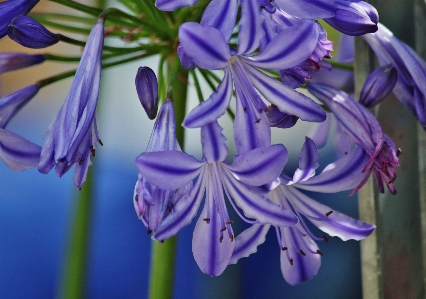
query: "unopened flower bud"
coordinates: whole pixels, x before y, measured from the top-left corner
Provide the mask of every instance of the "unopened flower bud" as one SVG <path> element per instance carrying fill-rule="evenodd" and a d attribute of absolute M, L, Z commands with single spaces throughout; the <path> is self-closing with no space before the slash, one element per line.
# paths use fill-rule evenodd
<path fill-rule="evenodd" d="M 135 81 L 136 88 L 139 99 L 145 111 L 150 119 L 154 119 L 156 117 L 158 108 L 158 85 L 156 76 L 153 70 L 148 67 L 140 67 L 138 70 Z"/>
<path fill-rule="evenodd" d="M 10 71 L 16 70 L 27 67 L 44 62 L 45 60 L 45 55 L 41 54 L 30 55 L 30 54 L 6 52 L 7 53 L 0 53 L 0 74 Z"/>
<path fill-rule="evenodd" d="M 42 25 L 33 19 L 26 16 L 22 15 L 13 19 L 8 28 L 8 34 L 9 38 L 22 45 L 22 46 L 35 49 L 48 47 L 59 42 L 60 36 L 61 35 L 52 33 L 48 30 Z"/>
<path fill-rule="evenodd" d="M 354 1 L 336 0 L 335 3 L 337 7 L 336 13 L 334 17 L 324 19 L 328 24 L 344 34 L 355 36 L 363 35 L 367 33 L 372 33 L 376 32 L 378 28 L 377 25 L 379 18 L 377 11 L 373 6 L 363 1 Z"/>
<path fill-rule="evenodd" d="M 7 33 L 8 26 L 12 20 L 17 16 L 21 15 L 25 15 L 30 12 L 33 7 L 40 1 L 38 0 L 11 0 L 7 1 L 0 1 L 0 38 L 4 37 Z"/>
<path fill-rule="evenodd" d="M 371 108 L 375 106 L 385 99 L 388 94 L 392 91 L 397 81 L 397 72 L 395 68 L 390 64 L 378 68 L 370 74 L 365 83 L 362 89 L 359 102 L 367 108 Z"/>

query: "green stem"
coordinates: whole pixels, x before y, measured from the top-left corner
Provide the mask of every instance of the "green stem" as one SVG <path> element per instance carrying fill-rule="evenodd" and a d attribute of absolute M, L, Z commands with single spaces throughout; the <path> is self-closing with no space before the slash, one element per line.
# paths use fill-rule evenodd
<path fill-rule="evenodd" d="M 89 231 L 92 206 L 93 182 L 93 173 L 94 171 L 93 166 L 88 173 L 86 182 L 77 197 L 77 204 L 73 221 L 72 230 L 68 244 L 69 244 L 62 281 L 61 280 L 60 294 L 59 298 L 65 299 L 84 298 L 85 296 L 85 284 L 87 259 Z"/>
<path fill-rule="evenodd" d="M 151 269 L 149 297 L 151 299 L 167 299 L 172 298 L 173 291 L 175 260 L 177 239 L 175 236 L 162 243 L 153 241 L 151 256 Z M 171 91 L 175 110 L 177 124 L 176 129 L 177 138 L 183 149 L 184 141 L 184 128 L 180 125 L 182 122 L 185 115 L 186 106 L 187 88 L 188 71 L 183 69 L 179 66 Z M 175 58 L 173 62 L 177 62 Z"/>

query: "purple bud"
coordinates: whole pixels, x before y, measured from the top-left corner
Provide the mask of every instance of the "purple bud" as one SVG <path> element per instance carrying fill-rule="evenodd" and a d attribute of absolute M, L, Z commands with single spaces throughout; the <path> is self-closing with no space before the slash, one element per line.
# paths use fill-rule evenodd
<path fill-rule="evenodd" d="M 8 26 L 13 19 L 17 16 L 21 15 L 25 15 L 30 12 L 33 7 L 40 1 L 38 0 L 10 0 L 8 1 L 0 2 L 0 38 L 4 37 L 7 33 Z"/>
<path fill-rule="evenodd" d="M 57 43 L 60 39 L 60 35 L 52 33 L 48 30 L 42 25 L 33 19 L 26 16 L 22 15 L 13 19 L 8 28 L 8 34 L 9 38 L 20 44 L 25 47 L 37 49 L 47 47 Z"/>
<path fill-rule="evenodd" d="M 0 98 L 0 128 L 6 128 L 8 123 L 23 106 L 27 103 L 38 93 L 39 87 L 37 84 L 34 84 L 17 91 L 2 98 Z"/>
<path fill-rule="evenodd" d="M 385 99 L 388 94 L 392 91 L 397 81 L 397 72 L 395 68 L 390 64 L 378 68 L 371 73 L 367 79 L 362 89 L 359 102 L 367 108 L 371 108 L 375 106 Z"/>
<path fill-rule="evenodd" d="M 0 53 L 0 74 L 11 71 L 27 67 L 44 62 L 46 56 L 42 54 L 37 54 L 33 55 L 21 53 L 15 53 L 9 52 L 11 53 Z"/>
<path fill-rule="evenodd" d="M 156 76 L 153 70 L 148 67 L 139 67 L 135 80 L 136 88 L 139 99 L 145 111 L 150 119 L 154 119 L 156 117 L 158 108 L 158 85 Z"/>
<path fill-rule="evenodd" d="M 363 35 L 367 33 L 371 33 L 376 32 L 378 28 L 377 25 L 379 19 L 377 11 L 374 7 L 367 3 L 363 1 L 353 1 L 337 0 L 335 1 L 337 8 L 336 13 L 333 18 L 328 18 L 324 19 L 328 24 L 343 33 L 354 36 Z"/>

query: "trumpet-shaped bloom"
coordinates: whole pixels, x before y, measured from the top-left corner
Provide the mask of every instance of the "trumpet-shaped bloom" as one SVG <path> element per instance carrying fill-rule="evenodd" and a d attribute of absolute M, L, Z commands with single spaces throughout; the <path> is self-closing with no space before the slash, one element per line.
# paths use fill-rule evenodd
<path fill-rule="evenodd" d="M 59 42 L 60 36 L 59 34 L 55 34 L 46 29 L 45 27 L 33 19 L 26 16 L 22 15 L 15 18 L 11 22 L 8 27 L 8 34 L 9 38 L 20 44 L 25 47 L 38 49 L 39 48 L 44 48 L 50 46 Z"/>
<path fill-rule="evenodd" d="M 380 192 L 384 192 L 384 183 L 386 183 L 391 193 L 396 195 L 396 191 L 393 183 L 396 178 L 396 174 L 395 167 L 399 166 L 398 158 L 401 153 L 396 147 L 392 140 L 385 134 L 384 134 L 378 121 L 372 113 L 366 108 L 344 92 L 326 85 L 312 83 L 308 87 L 309 91 L 313 94 L 331 110 L 345 132 L 352 141 L 360 146 L 370 157 L 369 161 L 365 164 L 363 170 L 369 173 L 373 172 L 374 176 L 379 187 Z M 353 193 L 362 187 L 365 183 L 368 177 L 366 177 L 357 188 L 353 189 Z"/>
<path fill-rule="evenodd" d="M 195 228 L 192 245 L 194 257 L 201 270 L 207 274 L 215 276 L 221 274 L 229 263 L 234 247 L 234 234 L 231 226 L 233 222 L 229 217 L 225 202 L 225 194 L 239 215 L 243 217 L 234 205 L 241 209 L 246 217 L 253 218 L 255 222 L 263 224 L 271 224 L 279 226 L 292 226 L 298 221 L 294 214 L 250 190 L 248 186 L 258 186 L 269 183 L 278 176 L 287 159 L 287 150 L 281 145 L 270 146 L 256 149 L 242 155 L 236 156 L 232 164 L 228 165 L 224 161 L 228 153 L 225 143 L 226 138 L 221 133 L 222 129 L 216 121 L 201 128 L 203 152 L 204 157 L 202 161 L 198 161 L 191 156 L 178 151 L 146 152 L 136 159 L 140 174 L 149 182 L 163 189 L 173 191 L 196 179 L 188 195 L 179 201 L 157 229 L 154 237 L 158 240 L 163 240 L 177 233 L 180 229 L 188 224 L 196 214 L 201 201 L 205 194 L 205 202 L 203 210 Z"/>
<path fill-rule="evenodd" d="M 223 80 L 219 85 L 216 91 L 205 101 L 190 112 L 185 119 L 183 125 L 190 128 L 200 127 L 214 121 L 224 114 L 229 105 L 232 94 L 233 85 L 235 87 L 237 102 L 237 109 L 234 125 L 236 146 L 239 153 L 244 153 L 258 147 L 268 146 L 270 142 L 270 129 L 268 119 L 265 112 L 267 107 L 257 92 L 263 95 L 266 100 L 277 107 L 280 112 L 295 116 L 307 121 L 324 121 L 325 113 L 321 107 L 309 98 L 258 70 L 257 68 L 274 69 L 285 69 L 295 66 L 307 59 L 313 53 L 318 41 L 318 31 L 314 30 L 315 23 L 307 22 L 301 26 L 288 28 L 277 35 L 260 54 L 250 56 L 246 55 L 258 48 L 260 42 L 260 38 L 250 36 L 242 29 L 239 34 L 238 50 L 234 50 L 229 47 L 222 33 L 215 28 L 194 23 L 185 23 L 180 27 L 179 36 L 183 50 L 198 67 L 209 69 L 225 69 L 225 74 Z"/>
<path fill-rule="evenodd" d="M 0 128 L 6 128 L 8 123 L 24 105 L 30 101 L 37 93 L 40 87 L 36 84 L 25 87 L 22 89 L 4 97 L 0 98 Z"/>
<path fill-rule="evenodd" d="M 279 247 L 281 251 L 280 260 L 283 277 L 290 285 L 295 285 L 312 278 L 316 275 L 320 266 L 322 253 L 314 241 L 327 241 L 327 237 L 318 237 L 314 235 L 305 223 L 305 218 L 311 222 L 320 229 L 330 235 L 340 237 L 343 241 L 351 239 L 360 240 L 371 234 L 375 226 L 352 218 L 317 202 L 303 193 L 299 189 L 328 193 L 332 193 L 350 189 L 358 185 L 366 175 L 362 173 L 362 166 L 369 158 L 360 147 L 346 156 L 327 166 L 322 173 L 315 177 L 315 171 L 318 166 L 317 160 L 319 154 L 313 141 L 307 138 L 302 150 L 299 161 L 299 166 L 292 179 L 282 175 L 276 184 L 270 184 L 266 190 L 272 189 L 267 195 L 272 201 L 294 212 L 301 221 L 292 227 L 285 227 L 275 226 Z M 270 226 L 255 224 L 236 237 L 236 243 L 230 263 L 236 263 L 240 258 L 248 256 L 257 251 L 257 246 L 263 243 Z"/>
<path fill-rule="evenodd" d="M 401 103 L 405 105 L 415 116 L 426 131 L 426 85 L 423 83 L 426 82 L 426 62 L 412 49 L 393 35 L 386 27 L 379 23 L 377 32 L 373 34 L 368 34 L 363 37 L 374 51 L 381 65 L 393 64 L 397 71 L 397 82 L 393 90 L 393 92 Z"/>
<path fill-rule="evenodd" d="M 139 173 L 134 192 L 134 206 L 138 216 L 147 228 L 149 233 L 157 230 L 157 228 L 170 213 L 182 198 L 186 196 L 192 185 L 191 182 L 177 190 L 165 190 L 147 182 L 145 178 Z M 174 112 L 173 103 L 167 99 L 161 108 L 155 123 L 148 145 L 146 152 L 171 151 L 181 151 L 180 147 L 176 139 L 176 122 Z"/>
<path fill-rule="evenodd" d="M 91 159 L 95 154 L 97 141 L 102 145 L 98 135 L 97 127 L 96 108 L 98 98 L 101 72 L 101 62 L 103 45 L 104 29 L 102 20 L 100 20 L 94 26 L 89 36 L 78 68 L 70 90 L 64 102 L 58 113 L 46 131 L 43 142 L 40 163 L 38 168 L 40 172 L 47 173 L 55 166 L 56 174 L 59 178 L 70 169 L 75 163 L 74 182 L 77 188 L 81 188 L 86 179 L 88 168 L 92 163 Z"/>
<path fill-rule="evenodd" d="M 0 38 L 4 37 L 7 33 L 7 28 L 11 21 L 16 17 L 20 15 L 25 15 L 30 12 L 33 7 L 40 1 L 38 0 L 9 0 L 0 3 Z"/>

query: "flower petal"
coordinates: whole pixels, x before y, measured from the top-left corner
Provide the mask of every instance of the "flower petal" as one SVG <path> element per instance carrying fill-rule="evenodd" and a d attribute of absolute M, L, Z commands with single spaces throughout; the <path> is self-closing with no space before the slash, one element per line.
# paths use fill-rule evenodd
<path fill-rule="evenodd" d="M 276 4 L 287 13 L 296 17 L 309 19 L 326 18 L 334 16 L 335 12 L 334 0 L 275 0 Z"/>
<path fill-rule="evenodd" d="M 193 5 L 199 1 L 200 0 L 157 0 L 155 4 L 157 8 L 163 11 L 173 11 L 179 8 L 185 7 L 189 7 Z"/>
<path fill-rule="evenodd" d="M 295 172 L 293 178 L 293 183 L 301 182 L 305 181 L 309 179 L 315 175 L 315 171 L 319 166 L 317 160 L 320 155 L 313 140 L 307 137 L 301 151 L 299 162 L 299 168 Z"/>
<path fill-rule="evenodd" d="M 249 228 L 245 230 L 235 238 L 235 247 L 231 259 L 229 263 L 232 264 L 237 264 L 238 260 L 244 257 L 247 257 L 257 251 L 257 247 L 265 242 L 267 232 L 269 231 L 270 225 L 266 225 L 254 224 Z"/>
<path fill-rule="evenodd" d="M 262 27 L 263 19 L 261 15 L 261 9 L 257 0 L 245 0 L 241 2 L 242 8 L 241 15 L 241 19 L 239 28 L 238 39 L 238 49 L 237 54 L 240 55 L 245 54 L 249 54 L 256 50 L 259 47 L 260 41 L 263 35 L 263 31 Z"/>
<path fill-rule="evenodd" d="M 180 26 L 179 31 L 179 39 L 186 55 L 198 66 L 205 69 L 214 70 L 225 68 L 229 59 L 231 58 L 230 49 L 222 33 L 217 29 L 213 27 L 200 25 L 200 24 L 192 22 L 187 22 Z"/>
<path fill-rule="evenodd" d="M 136 159 L 136 163 L 140 174 L 150 183 L 166 190 L 174 190 L 187 184 L 199 174 L 204 163 L 198 161 L 193 157 L 182 152 L 174 151 L 165 151 L 161 152 L 145 152 Z"/>
<path fill-rule="evenodd" d="M 213 27 L 221 31 L 224 36 L 225 40 L 227 41 L 231 38 L 233 30 L 235 26 L 238 9 L 238 0 L 214 0 L 209 3 L 204 12 L 201 20 L 200 24 Z"/>
<path fill-rule="evenodd" d="M 225 160 L 228 153 L 228 149 L 226 145 L 226 137 L 222 133 L 222 128 L 216 120 L 206 125 L 201 128 L 201 139 L 204 158 L 206 159 L 207 163 L 220 162 Z"/>

